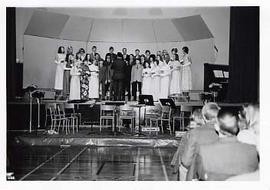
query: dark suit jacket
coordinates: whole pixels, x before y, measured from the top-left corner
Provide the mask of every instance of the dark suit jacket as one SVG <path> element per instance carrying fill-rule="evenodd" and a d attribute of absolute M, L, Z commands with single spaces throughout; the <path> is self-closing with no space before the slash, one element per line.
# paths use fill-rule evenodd
<path fill-rule="evenodd" d="M 218 139 L 218 141 L 212 144 L 204 145 L 200 146 L 197 154 L 191 167 L 193 170 L 192 175 L 188 174 L 187 176 L 187 180 L 190 180 L 195 177 L 201 180 L 208 180 L 212 181 L 216 180 L 221 181 L 219 180 L 224 180 L 232 176 L 247 173 L 254 172 L 258 167 L 258 157 L 257 152 L 255 146 L 239 142 L 236 137 L 226 137 Z"/>
<path fill-rule="evenodd" d="M 181 159 L 182 165 L 186 167 L 187 168 L 189 168 L 195 155 L 199 145 L 212 143 L 218 140 L 219 138 L 217 133 L 215 129 L 214 128 L 213 124 L 206 124 L 206 125 L 193 129 L 188 132 L 186 146 L 185 144 L 184 151 L 184 152 Z"/>
<path fill-rule="evenodd" d="M 127 63 L 129 63 L 130 59 L 130 57 L 127 53 L 125 57 L 124 56 L 123 54 L 123 60 Z"/>
<path fill-rule="evenodd" d="M 121 59 L 116 59 L 114 63 L 112 63 L 112 67 L 110 68 L 114 71 L 113 72 L 112 80 L 123 80 L 125 77 L 125 62 Z"/>

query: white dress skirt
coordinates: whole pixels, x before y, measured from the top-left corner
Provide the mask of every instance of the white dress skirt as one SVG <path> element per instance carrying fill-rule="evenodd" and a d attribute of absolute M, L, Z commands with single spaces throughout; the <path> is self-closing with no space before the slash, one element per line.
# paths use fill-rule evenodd
<path fill-rule="evenodd" d="M 181 67 L 181 78 L 182 76 L 181 83 L 181 88 L 183 92 L 192 90 L 192 81 L 191 66 L 191 62 L 189 60 L 188 56 L 185 56 L 183 60 L 182 60 L 184 64 Z"/>
<path fill-rule="evenodd" d="M 70 94 L 69 99 L 72 100 L 79 100 L 80 98 L 80 74 L 79 69 L 75 66 L 73 66 L 70 72 L 71 77 L 70 86 Z"/>
<path fill-rule="evenodd" d="M 157 66 L 153 68 L 151 72 L 152 76 L 152 84 L 151 82 L 152 89 L 152 93 L 154 101 L 157 101 L 159 99 L 160 91 L 160 68 L 161 67 Z"/>
<path fill-rule="evenodd" d="M 92 63 L 89 67 L 89 68 L 91 75 L 89 78 L 89 98 L 99 98 L 99 73 L 98 75 L 99 70 L 98 66 L 97 66 L 93 64 Z"/>
<path fill-rule="evenodd" d="M 63 54 L 57 54 L 56 57 L 55 61 L 56 67 L 55 82 L 54 89 L 59 90 L 63 90 L 63 80 L 64 76 L 65 62 L 65 56 L 67 55 Z"/>
<path fill-rule="evenodd" d="M 180 94 L 181 92 L 181 87 L 180 89 L 181 81 L 181 76 L 180 69 L 181 65 L 179 61 L 171 61 L 170 60 L 169 65 L 171 69 L 171 76 L 170 87 L 169 94 Z"/>
<path fill-rule="evenodd" d="M 145 68 L 144 70 L 143 68 L 142 74 L 143 72 L 142 87 L 142 94 L 149 95 L 151 95 L 151 83 L 152 81 L 151 76 L 150 72 L 151 74 L 151 69 L 149 68 Z"/>
<path fill-rule="evenodd" d="M 167 63 L 162 63 L 160 69 L 160 93 L 159 98 L 168 98 L 169 93 L 170 81 L 170 74 L 171 74 L 169 65 L 165 64 Z"/>

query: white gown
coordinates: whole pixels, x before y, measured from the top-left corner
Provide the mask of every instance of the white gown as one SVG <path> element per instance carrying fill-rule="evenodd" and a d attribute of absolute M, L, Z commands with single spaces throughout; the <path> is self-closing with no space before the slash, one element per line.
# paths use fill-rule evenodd
<path fill-rule="evenodd" d="M 143 68 L 142 74 L 143 72 L 142 77 L 143 75 L 142 86 L 142 94 L 151 95 L 151 76 L 150 72 L 151 74 L 151 69 L 149 68 L 145 68 L 144 70 Z"/>
<path fill-rule="evenodd" d="M 92 64 L 88 66 L 90 67 L 89 68 L 91 75 L 89 78 L 89 98 L 99 98 L 99 73 L 98 75 L 99 70 L 98 66 L 97 66 L 93 64 Z"/>
<path fill-rule="evenodd" d="M 181 65 L 179 61 L 170 61 L 169 64 L 171 70 L 171 74 L 170 89 L 169 94 L 180 94 L 181 92 L 181 87 L 180 89 L 181 82 L 181 78 L 180 69 Z"/>
<path fill-rule="evenodd" d="M 152 93 L 154 101 L 157 101 L 159 99 L 160 91 L 160 67 L 158 66 L 153 66 L 155 67 L 151 69 L 152 79 L 152 84 L 151 82 L 152 89 Z"/>
<path fill-rule="evenodd" d="M 58 66 L 56 66 L 55 83 L 54 88 L 57 90 L 63 90 L 63 84 L 64 72 L 65 64 L 66 66 L 65 59 L 66 55 L 64 54 L 58 54 L 56 55 L 55 64 Z"/>
<path fill-rule="evenodd" d="M 160 94 L 159 98 L 168 98 L 169 93 L 170 81 L 170 74 L 171 74 L 169 65 L 165 64 L 167 63 L 161 62 L 160 65 Z"/>
<path fill-rule="evenodd" d="M 183 64 L 181 67 L 181 77 L 182 77 L 181 81 L 181 85 L 182 91 L 188 91 L 192 90 L 192 80 L 191 67 L 191 63 L 190 59 L 188 55 L 187 55 L 180 61 L 184 63 Z"/>
<path fill-rule="evenodd" d="M 76 100 L 80 99 L 80 73 L 79 71 L 80 69 L 76 67 L 78 66 L 73 66 L 70 72 L 71 77 L 70 88 L 70 94 L 69 99 L 72 100 Z"/>

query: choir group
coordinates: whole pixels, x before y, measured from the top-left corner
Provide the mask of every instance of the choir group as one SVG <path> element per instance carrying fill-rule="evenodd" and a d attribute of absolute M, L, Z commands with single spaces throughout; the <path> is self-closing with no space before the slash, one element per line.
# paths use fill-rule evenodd
<path fill-rule="evenodd" d="M 136 49 L 134 54 L 127 54 L 127 48 L 123 48 L 122 52 L 114 53 L 114 48 L 111 47 L 103 60 L 97 51 L 97 47 L 93 45 L 91 53 L 86 53 L 84 49 L 80 48 L 74 58 L 73 49 L 70 45 L 65 52 L 65 47 L 60 46 L 55 59 L 56 67 L 55 83 L 56 99 L 62 98 L 72 100 L 102 99 L 119 100 L 124 100 L 126 95 L 129 100 L 136 100 L 139 94 L 153 95 L 154 101 L 163 98 L 168 98 L 169 95 L 178 94 L 182 94 L 187 95 L 192 88 L 191 69 L 191 60 L 188 47 L 183 47 L 180 57 L 177 48 L 173 48 L 170 53 L 165 50 L 153 54 L 147 49 L 144 54 L 140 54 L 140 50 Z"/>

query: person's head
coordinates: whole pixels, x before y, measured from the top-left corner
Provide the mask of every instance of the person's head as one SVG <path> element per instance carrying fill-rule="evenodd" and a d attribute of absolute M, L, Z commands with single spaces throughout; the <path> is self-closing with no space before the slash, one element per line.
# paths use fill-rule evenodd
<path fill-rule="evenodd" d="M 249 128 L 250 128 L 254 129 L 255 133 L 258 133 L 259 135 L 259 121 L 260 117 L 259 110 L 259 104 L 251 104 L 247 105 L 244 105 L 243 108 L 244 118 L 246 121 L 248 129 Z"/>
<path fill-rule="evenodd" d="M 162 56 L 161 55 L 157 55 L 157 60 L 159 61 L 163 61 Z"/>
<path fill-rule="evenodd" d="M 178 49 L 176 48 L 172 48 L 171 51 L 172 54 L 177 54 L 178 53 Z"/>
<path fill-rule="evenodd" d="M 66 59 L 67 62 L 71 62 L 75 59 L 74 58 L 73 54 L 67 54 Z"/>
<path fill-rule="evenodd" d="M 99 53 L 95 53 L 95 60 L 99 61 L 100 59 L 100 54 Z"/>
<path fill-rule="evenodd" d="M 148 57 L 149 57 L 151 53 L 150 50 L 146 50 L 145 52 L 145 56 Z"/>
<path fill-rule="evenodd" d="M 202 115 L 202 110 L 200 109 L 195 109 L 192 113 L 191 117 L 190 118 L 190 122 L 191 122 L 190 124 L 191 128 L 195 128 L 201 126 L 205 124 L 205 122 Z"/>
<path fill-rule="evenodd" d="M 85 61 L 89 62 L 91 58 L 90 54 L 88 52 L 85 56 L 84 61 Z"/>
<path fill-rule="evenodd" d="M 104 63 L 103 59 L 100 59 L 99 63 L 99 67 L 103 67 Z"/>
<path fill-rule="evenodd" d="M 154 62 L 156 57 L 155 56 L 154 54 L 151 54 L 149 58 L 150 62 Z"/>
<path fill-rule="evenodd" d="M 96 53 L 97 49 L 97 47 L 96 46 L 92 46 L 92 52 L 95 53 Z"/>
<path fill-rule="evenodd" d="M 189 48 L 186 46 L 185 45 L 182 49 L 182 51 L 184 55 L 189 53 Z"/>
<path fill-rule="evenodd" d="M 60 54 L 64 54 L 65 53 L 65 49 L 64 46 L 60 46 L 58 49 L 58 53 Z"/>
<path fill-rule="evenodd" d="M 163 59 L 167 62 L 171 61 L 170 60 L 170 57 L 168 53 L 164 54 L 165 58 L 164 56 L 165 59 Z"/>
<path fill-rule="evenodd" d="M 117 58 L 120 59 L 124 58 L 123 57 L 122 53 L 120 52 L 117 53 Z"/>
<path fill-rule="evenodd" d="M 159 49 L 159 51 L 157 51 L 157 55 L 162 55 L 162 53 Z"/>
<path fill-rule="evenodd" d="M 111 58 L 110 55 L 107 55 L 105 59 L 106 59 L 106 62 L 110 63 L 111 62 Z"/>
<path fill-rule="evenodd" d="M 114 52 L 114 48 L 112 46 L 109 48 L 109 52 L 112 53 Z"/>
<path fill-rule="evenodd" d="M 135 53 L 136 56 L 140 54 L 140 50 L 138 48 L 137 50 L 136 48 Z"/>
<path fill-rule="evenodd" d="M 67 49 L 67 54 L 73 54 L 73 47 L 71 46 L 70 45 Z"/>
<path fill-rule="evenodd" d="M 130 64 L 132 64 L 134 60 L 134 55 L 132 54 L 129 55 L 130 60 Z"/>
<path fill-rule="evenodd" d="M 79 52 L 81 55 L 81 57 L 84 57 L 85 51 L 83 48 L 80 48 Z"/>
<path fill-rule="evenodd" d="M 162 51 L 162 55 L 163 53 L 164 55 L 168 53 L 166 49 L 163 49 Z"/>
<path fill-rule="evenodd" d="M 141 55 L 140 57 L 142 65 L 145 61 L 145 55 Z"/>
<path fill-rule="evenodd" d="M 237 135 L 239 131 L 238 122 L 238 115 L 236 111 L 232 109 L 228 108 L 223 108 L 219 110 L 217 117 L 218 119 L 219 133 L 224 136 L 235 136 Z"/>
<path fill-rule="evenodd" d="M 217 115 L 220 109 L 220 108 L 217 104 L 213 102 L 208 102 L 210 103 L 207 103 L 203 106 L 202 110 L 202 114 L 203 118 L 206 123 L 210 123 L 211 122 L 216 123 L 217 119 Z"/>
<path fill-rule="evenodd" d="M 124 55 L 127 54 L 127 48 L 123 48 L 122 51 L 122 52 Z"/>
<path fill-rule="evenodd" d="M 140 64 L 141 62 L 139 58 L 136 58 L 135 61 L 136 64 Z"/>

